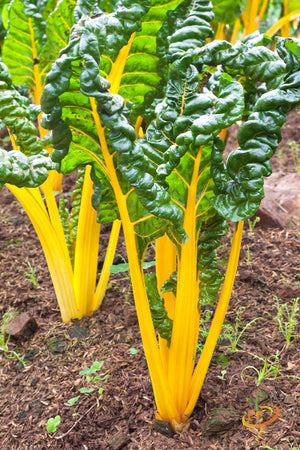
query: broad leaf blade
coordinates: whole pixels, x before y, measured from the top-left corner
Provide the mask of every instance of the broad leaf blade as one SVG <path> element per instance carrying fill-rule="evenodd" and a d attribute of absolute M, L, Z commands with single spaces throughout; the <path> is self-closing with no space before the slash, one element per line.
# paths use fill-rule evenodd
<path fill-rule="evenodd" d="M 2 51 L 2 58 L 9 68 L 12 75 L 14 84 L 23 86 L 26 85 L 33 94 L 37 85 L 40 84 L 38 68 L 34 66 L 38 63 L 38 58 L 42 44 L 39 39 L 41 34 L 41 30 L 37 31 L 36 23 L 34 18 L 26 15 L 24 2 L 20 0 L 13 0 L 10 6 L 9 17 L 9 30 L 5 39 Z"/>
<path fill-rule="evenodd" d="M 12 85 L 12 80 L 8 69 L 4 63 L 0 62 L 0 122 L 8 128 L 11 134 L 15 136 L 15 142 L 21 151 L 12 151 L 8 152 L 4 150 L 0 150 L 0 187 L 7 183 L 20 187 L 36 187 L 40 185 L 47 179 L 49 170 L 57 169 L 57 164 L 52 162 L 49 155 L 43 148 L 43 141 L 38 137 L 36 128 L 33 121 L 31 106 L 28 99 L 22 96 L 16 91 Z"/>
<path fill-rule="evenodd" d="M 73 15 L 75 4 L 73 0 L 63 0 L 58 2 L 55 8 L 51 11 L 49 11 L 49 15 L 47 18 L 47 27 L 46 32 L 47 38 L 46 42 L 41 49 L 39 56 L 41 70 L 43 81 L 45 76 L 49 71 L 53 62 L 58 56 L 60 50 L 66 46 L 68 42 L 70 32 L 73 25 L 74 24 Z"/>
<path fill-rule="evenodd" d="M 213 12 L 215 16 L 214 20 L 218 23 L 222 23 L 228 25 L 233 25 L 234 23 L 241 14 L 244 1 L 242 0 L 212 0 L 213 8 Z"/>

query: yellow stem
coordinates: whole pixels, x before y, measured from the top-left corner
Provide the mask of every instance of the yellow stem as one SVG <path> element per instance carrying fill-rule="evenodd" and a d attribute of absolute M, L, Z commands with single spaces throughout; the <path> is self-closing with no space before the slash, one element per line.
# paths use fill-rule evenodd
<path fill-rule="evenodd" d="M 35 105 L 40 105 L 40 100 L 43 88 L 42 78 L 38 61 L 38 57 L 39 57 L 36 46 L 36 41 L 34 33 L 34 29 L 31 18 L 28 18 L 28 23 L 31 43 L 33 67 L 34 85 L 32 94 Z M 48 183 L 52 185 L 52 190 L 61 191 L 62 181 L 62 174 L 60 174 L 55 171 L 50 171 L 48 179 Z M 40 126 L 41 113 L 38 117 L 38 124 L 39 134 L 42 139 L 47 133 L 48 131 Z"/>
<path fill-rule="evenodd" d="M 282 26 L 282 30 L 281 33 L 283 37 L 288 37 L 289 35 L 289 27 L 288 23 L 286 23 Z M 289 11 L 288 4 L 288 0 L 284 0 L 283 3 L 283 16 L 284 16 L 288 15 Z"/>
<path fill-rule="evenodd" d="M 258 26 L 259 24 L 263 18 L 264 15 L 268 5 L 269 1 L 270 0 L 264 0 L 262 6 L 261 5 L 260 11 L 258 17 Z"/>
<path fill-rule="evenodd" d="M 195 160 L 193 173 L 188 191 L 186 208 L 183 225 L 188 237 L 188 241 L 180 246 L 178 265 L 177 293 L 176 297 L 175 312 L 169 358 L 169 382 L 172 394 L 174 396 L 180 417 L 180 423 L 188 419 L 185 415 L 185 411 L 188 401 L 189 386 L 193 371 L 195 349 L 198 336 L 199 324 L 198 298 L 199 292 L 199 283 L 197 280 L 197 247 L 196 224 L 196 212 L 197 184 L 202 153 L 202 149 L 200 149 Z"/>
<path fill-rule="evenodd" d="M 36 42 L 34 34 L 34 28 L 32 24 L 31 18 L 29 16 L 28 21 L 30 36 L 32 52 L 32 60 L 33 64 L 34 80 L 35 82 L 33 94 L 35 104 L 38 105 L 40 104 L 40 99 L 42 91 L 42 87 L 41 76 L 39 69 L 39 64 L 34 62 L 38 61 L 38 56 L 35 42 Z"/>
<path fill-rule="evenodd" d="M 97 214 L 91 203 L 91 198 L 93 191 L 90 175 L 91 166 L 87 166 L 85 172 L 79 216 L 78 222 L 77 233 L 75 248 L 74 273 L 74 288 L 80 317 L 83 315 L 88 315 L 92 313 L 92 308 L 96 281 L 99 243 L 100 229 L 100 225 L 97 221 Z"/>
<path fill-rule="evenodd" d="M 63 321 L 67 322 L 74 318 L 78 318 L 78 311 L 76 307 L 75 295 L 73 288 L 73 275 L 71 263 L 67 252 L 65 241 L 61 241 L 61 237 L 51 222 L 41 196 L 38 189 L 22 188 L 21 189 L 11 185 L 6 185 L 19 201 L 22 205 L 29 217 L 37 233 L 45 255 L 52 280 Z"/>
<path fill-rule="evenodd" d="M 58 209 L 55 196 L 52 187 L 51 183 L 47 179 L 41 186 L 42 191 L 44 194 L 50 220 L 53 227 L 55 231 L 58 236 L 62 246 L 62 250 L 64 251 L 66 260 L 69 259 L 69 254 L 67 246 L 65 236 Z"/>
<path fill-rule="evenodd" d="M 20 151 L 20 149 L 18 145 L 16 144 L 16 140 L 14 135 L 11 133 L 9 128 L 7 126 L 7 130 L 11 141 L 12 146 L 14 150 Z"/>
<path fill-rule="evenodd" d="M 229 259 L 226 273 L 219 300 L 207 338 L 202 352 L 193 375 L 192 379 L 189 403 L 186 408 L 185 413 L 186 416 L 190 416 L 195 406 L 201 390 L 220 332 L 224 321 L 230 298 L 233 286 L 239 258 L 243 227 L 243 221 L 235 224 L 235 228 L 234 233 L 231 251 Z"/>
<path fill-rule="evenodd" d="M 223 23 L 218 23 L 217 29 L 215 35 L 215 40 L 219 40 L 224 39 L 224 32 L 225 24 Z"/>
<path fill-rule="evenodd" d="M 115 94 L 118 93 L 123 72 L 127 59 L 129 53 L 131 48 L 132 43 L 134 39 L 135 33 L 133 33 L 130 38 L 127 45 L 122 48 L 119 53 L 115 62 L 114 62 L 109 75 L 108 79 L 111 83 L 111 85 L 110 92 Z"/>
<path fill-rule="evenodd" d="M 285 24 L 287 24 L 300 17 L 300 9 L 298 9 L 281 18 L 280 20 L 267 30 L 265 34 L 270 37 L 274 36 Z"/>
<path fill-rule="evenodd" d="M 238 19 L 236 20 L 233 28 L 232 36 L 231 37 L 231 41 L 230 41 L 233 45 L 236 42 L 241 22 L 240 18 L 236 18 Z"/>
<path fill-rule="evenodd" d="M 247 31 L 247 34 L 250 34 L 256 30 L 257 30 L 257 17 L 259 5 L 260 0 L 251 0 L 250 8 L 249 27 Z"/>
<path fill-rule="evenodd" d="M 92 309 L 94 311 L 99 308 L 103 300 L 106 291 L 110 273 L 110 267 L 113 263 L 115 253 L 121 226 L 121 221 L 116 219 L 113 223 L 108 245 L 104 262 L 101 272 L 101 274 L 94 296 L 93 300 Z"/>
<path fill-rule="evenodd" d="M 144 133 L 142 127 L 143 118 L 142 116 L 138 116 L 138 117 L 135 124 L 135 131 L 138 138 L 144 136 Z"/>

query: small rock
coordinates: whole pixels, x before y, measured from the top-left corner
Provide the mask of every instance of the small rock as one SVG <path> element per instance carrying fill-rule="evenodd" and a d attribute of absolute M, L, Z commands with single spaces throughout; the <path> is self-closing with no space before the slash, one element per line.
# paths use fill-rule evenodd
<path fill-rule="evenodd" d="M 253 278 L 253 272 L 249 270 L 245 269 L 246 270 L 241 269 L 240 271 L 239 269 L 239 278 L 240 280 L 245 282 L 247 281 L 251 281 Z"/>
<path fill-rule="evenodd" d="M 26 340 L 30 339 L 37 329 L 38 327 L 36 320 L 26 312 L 17 315 L 12 318 L 7 324 L 5 332 L 8 336 L 9 334 L 11 338 L 18 340 Z"/>
<path fill-rule="evenodd" d="M 40 378 L 39 377 L 36 377 L 32 378 L 32 379 L 30 383 L 30 386 L 34 386 L 39 382 Z"/>
<path fill-rule="evenodd" d="M 210 413 L 205 420 L 203 427 L 203 434 L 210 434 L 221 433 L 228 430 L 232 428 L 236 423 L 241 421 L 241 416 L 240 412 L 232 408 L 214 408 Z"/>
<path fill-rule="evenodd" d="M 121 449 L 123 447 L 128 443 L 129 439 L 129 438 L 122 430 L 119 431 L 108 439 L 108 444 L 115 450 Z"/>
<path fill-rule="evenodd" d="M 262 201 L 257 214 L 260 218 L 259 226 L 266 227 L 294 228 L 299 226 L 300 222 L 300 178 L 298 173 L 290 173 L 284 174 L 281 172 L 274 172 L 271 176 L 266 178 L 264 182 L 264 188 L 265 196 Z"/>
<path fill-rule="evenodd" d="M 278 293 L 278 298 L 284 300 L 289 300 L 291 299 L 300 297 L 300 290 L 299 285 L 289 284 L 291 285 L 287 285 L 281 289 Z"/>
<path fill-rule="evenodd" d="M 125 324 L 127 327 L 130 326 L 137 324 L 138 321 L 136 312 L 135 307 L 129 306 L 124 308 L 124 316 Z"/>
<path fill-rule="evenodd" d="M 295 402 L 295 397 L 292 395 L 287 395 L 285 398 L 284 403 L 286 404 L 293 405 Z"/>
<path fill-rule="evenodd" d="M 165 436 L 169 437 L 173 437 L 174 433 L 173 429 L 172 429 L 171 425 L 168 421 L 156 420 L 155 419 L 153 426 L 153 430 Z"/>

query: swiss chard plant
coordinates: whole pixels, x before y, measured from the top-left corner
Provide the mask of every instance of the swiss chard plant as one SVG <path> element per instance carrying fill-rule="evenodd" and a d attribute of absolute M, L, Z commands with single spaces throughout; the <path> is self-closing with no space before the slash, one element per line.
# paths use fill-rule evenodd
<path fill-rule="evenodd" d="M 127 249 L 132 285 L 143 344 L 152 382 L 157 409 L 156 418 L 170 422 L 174 430 L 186 430 L 206 375 L 228 306 L 237 267 L 244 219 L 250 218 L 256 211 L 263 196 L 263 177 L 271 174 L 270 159 L 280 141 L 280 130 L 288 110 L 300 102 L 299 41 L 295 39 L 277 39 L 275 52 L 269 49 L 270 39 L 256 32 L 235 45 L 225 41 L 212 39 L 212 4 L 205 0 L 176 0 L 170 3 L 163 0 L 118 1 L 113 12 L 90 8 L 95 2 L 78 2 L 68 44 L 62 49 L 46 78 L 41 100 L 43 113 L 42 126 L 52 131 L 52 159 L 62 173 L 70 173 L 79 167 L 90 166 L 94 184 L 93 205 L 99 209 L 100 221 L 121 219 Z M 209 333 L 199 359 L 196 355 L 201 306 L 217 304 Z M 227 232 L 227 221 L 233 222 L 234 233 L 227 269 L 224 277 L 219 269 L 216 251 Z M 238 145 L 225 159 L 223 155 L 225 144 L 219 135 L 223 129 L 237 122 L 241 124 L 238 135 Z M 143 263 L 147 249 L 154 242 L 156 251 L 156 273 L 144 274 Z"/>
<path fill-rule="evenodd" d="M 101 275 L 97 282 L 97 272 L 100 226 L 98 222 L 98 214 L 91 204 L 91 197 L 93 192 L 89 166 L 79 169 L 76 186 L 72 194 L 72 208 L 69 212 L 63 196 L 57 204 L 56 196 L 61 190 L 62 174 L 58 173 L 59 165 L 52 162 L 50 156 L 52 150 L 46 130 L 40 126 L 41 111 L 39 105 L 45 78 L 61 47 L 67 44 L 69 33 L 74 21 L 73 16 L 77 11 L 76 4 L 70 0 L 64 0 L 60 2 L 40 0 L 30 1 L 12 0 L 8 10 L 8 27 L 2 50 L 2 61 L 0 65 L 0 116 L 1 128 L 6 127 L 11 139 L 13 151 L 0 150 L 0 189 L 5 184 L 21 203 L 31 220 L 38 235 L 43 248 L 55 290 L 63 321 L 82 317 L 98 308 L 104 296 L 109 276 L 109 267 L 112 262 L 120 228 L 120 221 L 114 222 Z"/>

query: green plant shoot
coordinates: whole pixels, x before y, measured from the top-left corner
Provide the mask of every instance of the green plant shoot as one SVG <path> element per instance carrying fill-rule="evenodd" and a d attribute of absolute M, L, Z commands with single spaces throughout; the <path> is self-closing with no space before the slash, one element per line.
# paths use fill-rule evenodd
<path fill-rule="evenodd" d="M 292 342 L 296 339 L 300 338 L 300 335 L 294 333 L 298 324 L 298 320 L 300 316 L 299 298 L 295 298 L 291 300 L 290 304 L 281 302 L 277 296 L 274 296 L 275 304 L 277 311 L 277 317 L 276 317 L 280 331 L 284 337 L 286 341 L 286 347 L 289 347 Z"/>
<path fill-rule="evenodd" d="M 278 352 L 276 354 L 271 356 L 269 359 L 260 357 L 254 354 L 252 358 L 260 360 L 264 365 L 260 368 L 255 367 L 257 366 L 249 365 L 244 368 L 241 373 L 241 378 L 244 382 L 244 378 L 249 378 L 255 381 L 256 386 L 259 386 L 265 379 L 271 380 L 275 380 L 278 376 L 280 372 L 280 364 Z"/>
<path fill-rule="evenodd" d="M 48 419 L 46 427 L 47 431 L 47 432 L 52 433 L 56 432 L 59 425 L 61 421 L 61 417 L 59 415 L 55 415 L 57 416 Z"/>

